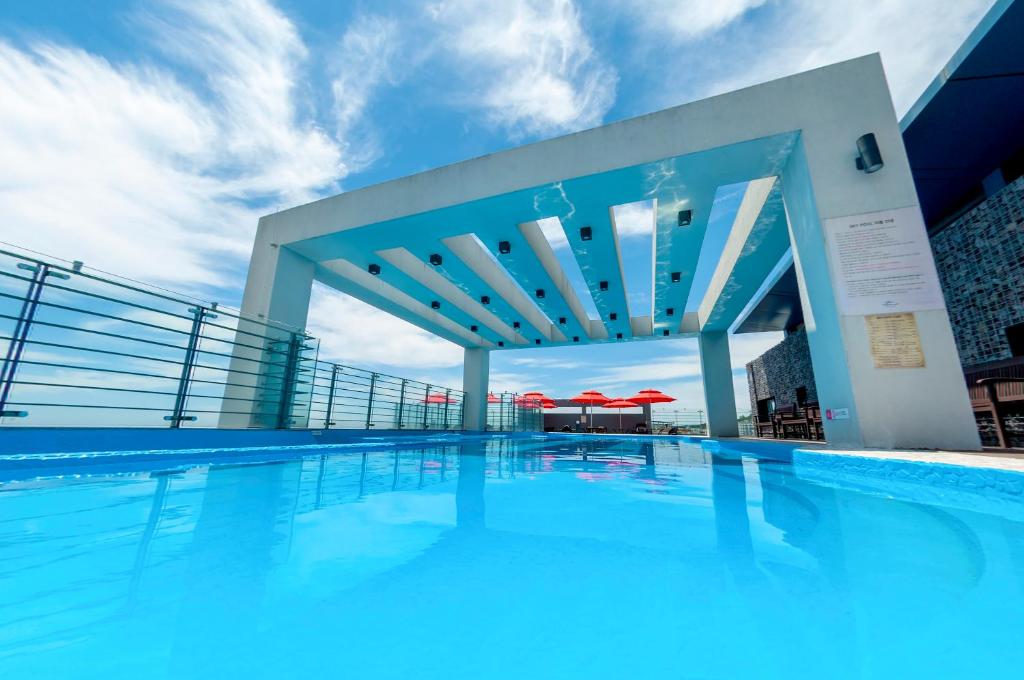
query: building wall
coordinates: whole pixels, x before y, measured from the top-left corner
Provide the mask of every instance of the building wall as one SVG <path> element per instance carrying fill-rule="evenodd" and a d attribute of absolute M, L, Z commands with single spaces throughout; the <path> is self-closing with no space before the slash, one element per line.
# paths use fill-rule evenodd
<path fill-rule="evenodd" d="M 991 361 L 1012 358 L 1004 328 L 1024 321 L 1024 177 L 1020 177 L 933 236 L 931 242 L 962 364 L 967 367 Z"/>
<path fill-rule="evenodd" d="M 802 329 L 788 335 L 777 345 L 746 365 L 752 414 L 757 414 L 757 401 L 774 396 L 777 407 L 787 406 L 796 402 L 796 388 L 803 386 L 807 388 L 807 401 L 812 402 L 818 401 L 816 388 L 806 332 Z"/>

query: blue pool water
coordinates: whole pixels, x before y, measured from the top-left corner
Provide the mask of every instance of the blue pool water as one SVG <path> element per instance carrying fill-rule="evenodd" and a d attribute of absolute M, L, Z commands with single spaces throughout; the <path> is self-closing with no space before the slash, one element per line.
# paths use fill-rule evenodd
<path fill-rule="evenodd" d="M 0 476 L 0 678 L 706 678 L 1019 677 L 1024 664 L 1024 518 L 1020 476 L 913 464 L 832 463 L 824 456 L 777 447 L 741 453 L 712 442 L 571 438 L 469 439 L 286 452 L 209 453 L 158 464 L 74 461 L 40 475 L 22 465 Z"/>

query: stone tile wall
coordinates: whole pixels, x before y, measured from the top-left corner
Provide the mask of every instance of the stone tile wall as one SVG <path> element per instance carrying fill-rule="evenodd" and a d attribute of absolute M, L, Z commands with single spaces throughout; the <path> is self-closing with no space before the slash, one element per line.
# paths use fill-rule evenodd
<path fill-rule="evenodd" d="M 991 361 L 1012 358 L 1004 328 L 1024 321 L 1024 177 L 1020 177 L 933 236 L 931 242 L 962 365 L 969 367 Z"/>
<path fill-rule="evenodd" d="M 780 343 L 746 365 L 752 414 L 757 414 L 757 401 L 773 396 L 777 407 L 787 406 L 796 402 L 796 389 L 801 386 L 807 387 L 809 403 L 818 401 L 806 332 L 802 329 L 786 336 Z"/>

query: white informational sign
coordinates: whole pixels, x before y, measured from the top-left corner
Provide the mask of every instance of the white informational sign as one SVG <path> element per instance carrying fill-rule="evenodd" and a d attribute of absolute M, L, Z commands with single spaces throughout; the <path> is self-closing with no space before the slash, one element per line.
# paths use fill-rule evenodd
<path fill-rule="evenodd" d="M 840 313 L 846 315 L 864 315 L 894 312 L 907 312 L 946 308 L 928 238 L 919 207 L 904 208 L 825 220 L 825 232 L 833 274 L 835 278 Z"/>

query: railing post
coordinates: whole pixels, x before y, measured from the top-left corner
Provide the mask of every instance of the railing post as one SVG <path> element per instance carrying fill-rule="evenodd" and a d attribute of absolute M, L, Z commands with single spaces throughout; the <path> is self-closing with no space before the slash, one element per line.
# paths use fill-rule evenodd
<path fill-rule="evenodd" d="M 29 414 L 25 411 L 7 410 L 7 405 L 14 382 L 16 372 L 21 359 L 45 283 L 47 276 L 68 279 L 69 275 L 59 272 L 52 272 L 47 264 L 31 265 L 19 262 L 18 268 L 33 272 L 8 348 L 0 374 L 0 417 L 24 417 Z"/>
<path fill-rule="evenodd" d="M 397 418 L 397 429 L 402 429 L 403 423 L 404 405 L 407 379 L 402 379 L 401 382 Z"/>
<path fill-rule="evenodd" d="M 370 386 L 367 408 L 365 425 L 365 429 L 371 429 L 372 415 L 374 399 L 375 386 L 377 377 L 377 373 L 371 373 Z"/>
<path fill-rule="evenodd" d="M 185 355 L 179 380 L 172 414 L 163 418 L 170 422 L 170 428 L 180 428 L 182 421 L 196 421 L 196 416 L 185 416 L 185 409 L 192 376 L 194 370 L 202 326 L 207 315 L 207 310 L 201 306 L 197 306 L 188 310 L 193 313 L 193 318 Z M 212 319 L 217 317 L 213 314 L 208 314 Z"/>
<path fill-rule="evenodd" d="M 283 371 L 281 393 L 276 422 L 276 429 L 287 429 L 290 423 L 294 396 L 298 379 L 298 361 L 303 341 L 297 332 L 290 332 L 285 366 Z"/>
<path fill-rule="evenodd" d="M 449 417 L 448 419 L 449 412 L 450 392 L 450 388 L 447 388 L 445 392 L 444 417 L 444 429 L 446 432 L 449 428 Z"/>
<path fill-rule="evenodd" d="M 430 387 L 431 386 L 427 385 L 424 402 L 423 429 L 428 429 L 429 404 L 430 392 Z"/>
<path fill-rule="evenodd" d="M 339 368 L 337 364 L 332 364 L 331 379 L 329 390 L 328 401 L 326 410 L 324 428 L 329 429 L 334 423 L 332 422 L 333 412 L 333 404 L 335 393 L 337 376 Z"/>

